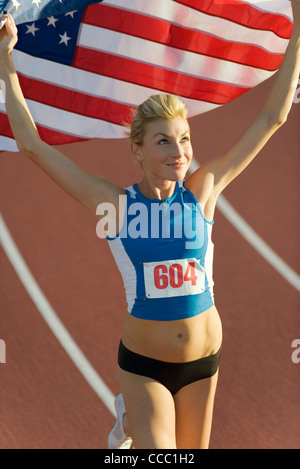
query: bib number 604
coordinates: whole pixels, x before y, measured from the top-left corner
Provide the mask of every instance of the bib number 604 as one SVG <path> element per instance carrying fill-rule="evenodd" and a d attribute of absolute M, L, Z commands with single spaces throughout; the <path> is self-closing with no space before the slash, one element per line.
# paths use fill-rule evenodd
<path fill-rule="evenodd" d="M 161 298 L 190 295 L 201 293 L 205 290 L 205 270 L 200 264 L 200 260 L 193 258 L 189 259 L 182 259 L 157 262 L 144 263 L 144 272 L 146 296 L 149 298 Z"/>
<path fill-rule="evenodd" d="M 181 264 L 175 263 L 169 266 L 169 267 L 163 264 L 161 265 L 157 265 L 154 269 L 154 283 L 156 288 L 160 290 L 166 289 L 169 285 L 173 288 L 178 288 L 182 287 L 184 282 L 191 282 L 192 287 L 197 284 L 197 277 L 195 269 L 195 262 L 189 262 L 185 271 L 185 273 Z"/>

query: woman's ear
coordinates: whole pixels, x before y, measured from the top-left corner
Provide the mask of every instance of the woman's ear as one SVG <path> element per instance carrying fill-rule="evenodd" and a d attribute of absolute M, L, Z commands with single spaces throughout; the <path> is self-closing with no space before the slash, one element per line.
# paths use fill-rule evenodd
<path fill-rule="evenodd" d="M 131 149 L 134 156 L 134 158 L 137 162 L 141 162 L 142 158 L 141 150 L 139 145 L 135 144 L 131 144 Z"/>

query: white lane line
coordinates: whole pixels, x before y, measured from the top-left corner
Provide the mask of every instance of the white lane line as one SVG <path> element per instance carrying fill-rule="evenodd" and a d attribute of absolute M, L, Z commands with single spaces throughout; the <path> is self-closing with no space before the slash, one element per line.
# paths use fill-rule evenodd
<path fill-rule="evenodd" d="M 224 197 L 220 196 L 217 204 L 218 208 L 222 213 L 233 225 L 237 230 L 256 250 L 279 274 L 297 290 L 300 291 L 300 276 L 283 261 L 266 243 L 250 226 L 238 213 Z"/>
<path fill-rule="evenodd" d="M 249 243 L 278 273 L 298 291 L 300 291 L 300 276 L 273 251 L 267 244 L 251 227 L 239 214 L 225 198 L 223 195 L 220 195 L 218 200 L 217 207 L 226 218 L 235 228 Z M 192 160 L 191 171 L 194 172 L 201 166 L 194 160 Z"/>
<path fill-rule="evenodd" d="M 55 312 L 35 280 L 27 266 L 12 237 L 0 213 L 0 242 L 5 252 L 29 295 L 44 319 L 60 343 L 86 380 L 102 401 L 115 418 L 116 416 L 114 405 L 115 397 L 98 374 L 77 345 Z"/>

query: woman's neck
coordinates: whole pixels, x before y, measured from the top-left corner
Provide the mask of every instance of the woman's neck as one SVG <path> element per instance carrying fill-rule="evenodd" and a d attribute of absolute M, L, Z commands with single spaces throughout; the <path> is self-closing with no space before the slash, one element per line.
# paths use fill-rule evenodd
<path fill-rule="evenodd" d="M 176 181 L 159 181 L 161 182 L 155 181 L 151 182 L 144 178 L 141 182 L 137 184 L 138 188 L 143 195 L 150 199 L 157 199 L 164 200 L 172 196 L 174 192 L 176 185 Z"/>

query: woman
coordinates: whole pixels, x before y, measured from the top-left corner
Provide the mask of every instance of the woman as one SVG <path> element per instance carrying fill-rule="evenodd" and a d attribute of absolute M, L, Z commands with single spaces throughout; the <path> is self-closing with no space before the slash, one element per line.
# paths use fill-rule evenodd
<path fill-rule="evenodd" d="M 159 449 L 186 448 L 208 448 L 211 430 L 214 398 L 217 384 L 222 336 L 221 322 L 213 297 L 211 232 L 217 199 L 226 186 L 244 170 L 275 132 L 286 120 L 291 107 L 300 71 L 300 0 L 293 0 L 294 30 L 284 60 L 260 114 L 236 144 L 223 155 L 205 164 L 184 181 L 193 155 L 185 106 L 177 97 L 163 95 L 153 96 L 140 106 L 133 120 L 129 133 L 133 152 L 143 171 L 142 181 L 125 190 L 109 180 L 87 174 L 57 150 L 49 146 L 40 139 L 20 88 L 11 53 L 17 41 L 17 30 L 10 15 L 0 34 L 0 78 L 6 83 L 6 108 L 12 130 L 19 149 L 45 172 L 70 195 L 95 213 L 101 214 L 101 203 L 109 203 L 114 207 L 120 232 L 111 229 L 113 223 L 103 222 L 109 244 L 124 279 L 128 305 L 119 352 L 119 378 L 126 409 L 129 427 L 135 448 Z"/>

